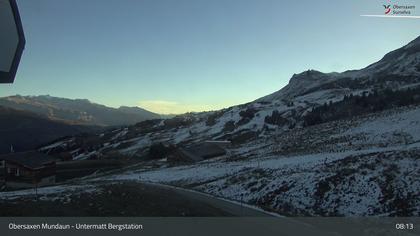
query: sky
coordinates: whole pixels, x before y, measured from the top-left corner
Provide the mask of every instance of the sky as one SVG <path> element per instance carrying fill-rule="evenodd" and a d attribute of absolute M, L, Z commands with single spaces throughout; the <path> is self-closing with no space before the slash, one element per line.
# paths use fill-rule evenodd
<path fill-rule="evenodd" d="M 328 72 L 362 68 L 382 58 L 384 54 L 406 44 L 420 35 L 420 19 L 397 19 L 362 17 L 361 14 L 383 14 L 383 6 L 388 0 L 354 0 L 350 1 L 312 0 L 123 0 L 18 0 L 22 21 L 27 43 L 14 84 L 0 86 L 0 96 L 19 95 L 47 95 L 70 98 L 83 98 L 112 107 L 127 106 L 139 106 L 152 111 L 164 114 L 176 114 L 192 111 L 214 110 L 249 102 L 278 90 L 286 85 L 293 74 L 310 69 Z M 403 1 L 415 5 L 420 9 L 420 1 Z"/>

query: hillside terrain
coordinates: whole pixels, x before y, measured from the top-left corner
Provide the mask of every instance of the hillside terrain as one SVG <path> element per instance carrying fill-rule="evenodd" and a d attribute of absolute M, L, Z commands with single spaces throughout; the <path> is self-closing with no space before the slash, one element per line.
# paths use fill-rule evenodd
<path fill-rule="evenodd" d="M 15 152 L 31 150 L 62 137 L 75 135 L 80 133 L 93 132 L 100 130 L 98 127 L 90 126 L 71 125 L 66 123 L 51 120 L 31 112 L 21 111 L 0 106 L 0 154 L 9 153 L 12 147 Z"/>
<path fill-rule="evenodd" d="M 102 105 L 93 103 L 85 99 L 74 99 L 76 100 L 47 96 L 25 96 L 15 95 L 17 96 L 12 96 L 0 98 L 0 106 L 8 107 L 14 109 L 32 112 L 43 116 L 51 120 L 60 121 L 71 124 L 83 125 L 106 126 L 117 126 L 134 124 L 146 120 L 160 118 L 160 115 L 148 111 L 138 107 L 128 107 L 112 108 Z"/>
<path fill-rule="evenodd" d="M 113 129 L 93 135 L 69 137 L 38 149 L 53 156 L 66 153 L 76 160 L 126 157 L 142 162 L 117 173 L 105 173 L 101 176 L 94 176 L 80 180 L 79 184 L 88 186 L 106 182 L 140 181 L 166 184 L 191 189 L 238 202 L 244 202 L 281 215 L 300 216 L 420 216 L 420 37 L 407 45 L 387 54 L 379 61 L 363 69 L 338 73 L 326 73 L 310 70 L 293 76 L 287 86 L 274 93 L 251 102 L 217 111 L 185 114 L 168 119 L 147 120 L 133 125 Z M 175 162 L 170 154 L 164 152 L 156 157 L 150 155 L 151 147 L 158 145 L 182 148 L 209 141 L 232 141 L 225 155 L 197 162 L 183 163 Z"/>

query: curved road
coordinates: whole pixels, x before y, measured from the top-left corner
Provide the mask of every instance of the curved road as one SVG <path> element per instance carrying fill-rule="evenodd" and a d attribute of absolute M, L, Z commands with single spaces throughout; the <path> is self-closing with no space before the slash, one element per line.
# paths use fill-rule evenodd
<path fill-rule="evenodd" d="M 265 212 L 247 205 L 218 198 L 205 194 L 189 190 L 165 185 L 132 181 L 93 181 L 85 185 L 77 185 L 88 191 L 91 185 L 99 186 L 91 191 L 59 192 L 55 194 L 49 193 L 48 188 L 39 188 L 37 198 L 32 191 L 25 190 L 27 194 L 21 191 L 15 193 L 21 197 L 4 198 L 0 196 L 0 216 L 14 217 L 13 216 L 39 217 L 58 216 L 75 217 L 86 216 L 95 217 L 99 216 L 106 217 L 164 217 L 159 219 L 175 226 L 179 230 L 185 230 L 196 227 L 205 229 L 202 235 L 313 235 L 320 230 L 313 227 L 309 224 L 287 217 L 273 217 L 278 215 Z M 152 220 L 149 225 L 158 232 L 165 229 Z M 323 231 L 321 235 L 330 235 Z M 168 233 L 173 229 L 167 227 Z M 240 216 L 238 217 L 226 217 L 227 216 Z M 75 186 L 74 182 L 71 186 Z"/>
<path fill-rule="evenodd" d="M 175 192 L 183 196 L 191 201 L 196 201 L 207 204 L 220 210 L 227 213 L 228 215 L 244 217 L 278 217 L 279 215 L 272 213 L 266 212 L 248 205 L 235 202 L 215 197 L 210 195 L 195 191 L 182 188 L 176 187 L 160 184 L 145 182 L 140 182 L 143 184 L 151 187 L 160 188 Z"/>

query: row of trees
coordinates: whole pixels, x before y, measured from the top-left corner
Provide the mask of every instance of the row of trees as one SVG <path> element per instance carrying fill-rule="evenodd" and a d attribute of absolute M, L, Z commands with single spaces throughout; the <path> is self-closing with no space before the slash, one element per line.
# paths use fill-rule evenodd
<path fill-rule="evenodd" d="M 361 95 L 355 95 L 351 94 L 343 98 L 343 100 L 336 102 L 330 102 L 318 107 L 314 107 L 304 118 L 304 125 L 309 126 L 335 120 L 348 118 L 351 117 L 398 107 L 416 104 L 420 104 L 420 87 L 415 88 L 410 88 L 403 90 L 393 90 L 389 89 L 381 90 L 376 90 L 370 93 L 365 92 Z"/>

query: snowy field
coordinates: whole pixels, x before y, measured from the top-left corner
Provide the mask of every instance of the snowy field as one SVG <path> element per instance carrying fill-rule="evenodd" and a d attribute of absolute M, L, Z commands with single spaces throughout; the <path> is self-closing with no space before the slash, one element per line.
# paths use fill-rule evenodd
<path fill-rule="evenodd" d="M 299 215 L 344 215 L 348 216 L 373 215 L 420 215 L 420 125 L 420 108 L 399 111 L 387 112 L 350 121 L 321 125 L 310 132 L 330 132 L 330 136 L 326 135 L 324 140 L 325 152 L 308 154 L 283 155 L 272 151 L 275 143 L 266 143 L 270 140 L 257 141 L 232 150 L 235 157 L 241 156 L 245 158 L 238 159 L 227 156 L 190 165 L 174 167 L 164 167 L 151 170 L 140 169 L 104 178 L 108 180 L 134 180 L 160 183 L 194 189 L 220 197 L 237 201 L 241 200 L 282 214 Z M 295 132 L 304 143 L 316 142 L 308 132 Z M 346 147 L 347 150 L 331 150 L 328 146 L 338 146 Z M 363 140 L 363 145 L 359 145 L 354 140 Z M 336 143 L 339 139 L 343 143 Z"/>
<path fill-rule="evenodd" d="M 277 130 L 260 133 L 260 138 L 231 147 L 227 155 L 193 164 L 173 167 L 165 163 L 165 159 L 144 164 L 125 172 L 101 177 L 80 179 L 80 185 L 68 185 L 40 188 L 37 193 L 42 199 L 68 201 L 73 197 L 87 191 L 101 191 L 100 185 L 104 182 L 139 181 L 158 183 L 190 189 L 226 199 L 249 204 L 283 215 L 304 216 L 420 216 L 420 107 L 407 107 L 364 116 L 347 120 L 331 122 L 315 126 L 287 131 Z M 139 137 L 125 138 L 131 130 L 123 129 L 113 132 L 112 142 L 106 143 L 97 151 L 87 152 L 88 156 L 107 148 L 124 147 L 119 149 L 121 153 L 136 153 L 156 141 L 171 140 L 175 138 L 180 142 L 190 138 L 191 133 L 181 129 L 145 134 Z M 0 193 L 0 201 L 15 200 L 21 198 L 29 198 L 34 196 L 34 190 L 24 190 Z M 195 136 L 199 139 L 205 137 L 211 129 L 201 121 L 191 126 L 192 132 L 204 132 Z M 234 108 L 230 119 L 239 119 Z M 51 146 L 56 147 L 70 144 L 62 142 Z M 229 111 L 218 119 L 227 119 Z M 246 127 L 253 124 L 249 122 Z"/>

